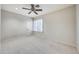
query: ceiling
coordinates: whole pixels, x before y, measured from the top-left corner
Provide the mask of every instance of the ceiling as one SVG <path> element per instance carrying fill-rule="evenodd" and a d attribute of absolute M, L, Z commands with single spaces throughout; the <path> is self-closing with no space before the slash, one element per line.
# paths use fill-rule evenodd
<path fill-rule="evenodd" d="M 2 9 L 8 11 L 12 12 L 23 15 L 31 17 L 36 17 L 41 15 L 48 14 L 48 13 L 56 11 L 67 7 L 72 6 L 71 4 L 39 4 L 40 6 L 41 9 L 42 7 L 43 11 L 42 12 L 38 12 L 39 15 L 33 14 L 35 13 L 28 14 L 29 10 L 23 10 L 22 7 L 24 7 L 31 8 L 30 4 L 3 4 L 2 7 Z"/>

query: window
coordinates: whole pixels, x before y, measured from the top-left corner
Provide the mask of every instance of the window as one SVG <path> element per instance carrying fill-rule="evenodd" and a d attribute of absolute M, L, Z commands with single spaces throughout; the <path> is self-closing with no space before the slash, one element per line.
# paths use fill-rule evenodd
<path fill-rule="evenodd" d="M 43 32 L 43 22 L 42 18 L 38 19 L 35 19 L 33 25 L 33 31 L 39 32 Z"/>

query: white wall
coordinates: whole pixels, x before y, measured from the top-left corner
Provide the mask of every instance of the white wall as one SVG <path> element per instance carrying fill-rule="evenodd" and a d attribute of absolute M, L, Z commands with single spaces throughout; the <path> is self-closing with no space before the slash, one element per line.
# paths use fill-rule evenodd
<path fill-rule="evenodd" d="M 13 37 L 23 35 L 27 35 L 32 33 L 32 24 L 28 24 L 31 23 L 32 23 L 32 19 L 26 16 L 24 16 L 12 13 L 4 11 L 3 9 L 1 14 L 2 18 L 2 39 L 6 39 L 10 37 Z"/>
<path fill-rule="evenodd" d="M 77 24 L 76 25 L 77 29 L 76 27 L 77 31 L 76 29 L 77 41 L 77 49 L 79 52 L 79 5 L 76 5 L 76 22 Z"/>
<path fill-rule="evenodd" d="M 58 11 L 54 13 L 48 14 L 43 16 L 44 22 L 44 33 L 40 35 L 46 37 L 47 39 L 52 40 L 54 41 L 63 43 L 68 45 L 73 46 L 75 47 L 76 45 L 76 40 L 75 33 L 76 33 L 75 29 L 76 31 L 75 26 L 75 18 L 76 20 L 75 16 L 76 18 L 75 11 L 75 6 L 70 7 L 59 11 Z"/>
<path fill-rule="evenodd" d="M 0 53 L 1 51 L 1 3 L 0 5 Z"/>

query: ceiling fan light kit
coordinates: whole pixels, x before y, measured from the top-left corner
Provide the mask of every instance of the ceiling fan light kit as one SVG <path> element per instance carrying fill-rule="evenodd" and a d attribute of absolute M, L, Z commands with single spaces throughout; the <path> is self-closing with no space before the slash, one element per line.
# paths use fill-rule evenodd
<path fill-rule="evenodd" d="M 39 14 L 36 12 L 40 11 L 44 11 L 41 9 L 39 9 L 40 5 L 37 5 L 31 4 L 31 8 L 30 9 L 25 7 L 23 7 L 21 8 L 25 10 L 29 10 L 31 11 L 27 14 L 31 14 L 33 12 L 37 15 Z"/>

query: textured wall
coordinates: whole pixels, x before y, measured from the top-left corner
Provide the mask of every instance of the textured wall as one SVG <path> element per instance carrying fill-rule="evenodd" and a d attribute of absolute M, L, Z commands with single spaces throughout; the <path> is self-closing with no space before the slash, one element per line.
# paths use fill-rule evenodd
<path fill-rule="evenodd" d="M 11 37 L 23 35 L 27 35 L 31 33 L 32 31 L 32 24 L 29 25 L 29 23 L 28 23 L 29 27 L 27 29 L 27 22 L 33 22 L 32 21 L 30 17 L 29 19 L 29 17 L 16 14 L 8 12 L 2 10 L 1 17 L 2 15 L 2 22 L 1 20 L 2 25 L 1 23 L 2 29 L 2 39 L 5 39 Z M 30 30 L 29 31 L 29 29 L 30 29 Z"/>
<path fill-rule="evenodd" d="M 0 6 L 0 53 L 1 51 L 1 4 Z"/>
<path fill-rule="evenodd" d="M 44 32 L 40 33 L 34 32 L 32 33 L 33 35 L 28 36 L 24 34 L 25 35 L 18 35 L 17 32 L 21 34 L 21 33 L 25 33 L 25 30 L 21 29 L 23 30 L 17 31 L 20 29 L 19 25 L 16 24 L 18 23 L 23 24 L 23 21 L 27 20 L 26 19 L 26 17 L 21 17 L 9 12 L 3 12 L 2 10 L 2 29 L 5 31 L 2 31 L 3 38 L 2 41 L 2 45 L 3 53 L 76 53 L 76 48 L 75 44 L 76 46 L 75 42 L 76 44 L 75 33 L 75 6 L 71 6 L 73 7 L 66 8 L 56 12 L 49 14 L 41 16 L 43 17 L 44 27 Z M 5 40 L 4 36 L 9 38 L 6 39 L 5 41 L 4 38 Z M 12 35 L 16 34 L 16 36 L 12 37 L 10 36 L 14 36 Z M 3 29 L 7 27 L 10 29 Z M 6 34 L 3 33 L 7 32 L 6 33 Z M 16 18 L 18 17 L 19 19 Z M 20 20 L 23 19 L 25 20 Z M 27 19 L 29 19 L 28 17 Z M 11 22 L 12 20 L 12 24 Z M 24 28 L 23 26 L 22 28 Z M 8 37 L 7 35 L 8 33 Z M 14 16 L 11 16 L 12 15 Z M 6 26 L 7 25 L 9 26 Z"/>
<path fill-rule="evenodd" d="M 45 17 L 43 17 L 45 24 L 45 33 L 47 36 L 46 37 L 52 40 L 63 43 L 68 45 L 75 46 L 76 41 L 74 40 L 76 40 L 75 35 L 75 29 L 76 31 L 75 26 L 76 26 L 75 23 L 76 25 L 75 21 L 76 23 L 75 18 L 76 20 L 75 16 L 76 18 L 75 10 L 75 6 L 73 6 L 68 8 L 67 8 L 54 13 L 48 14 L 43 16 Z"/>
<path fill-rule="evenodd" d="M 76 23 L 77 28 L 75 29 L 77 29 L 76 33 L 77 37 L 77 48 L 79 52 L 79 5 L 76 5 L 76 16 L 77 14 L 76 18 L 77 16 L 76 20 L 77 18 L 76 22 L 77 24 Z"/>

